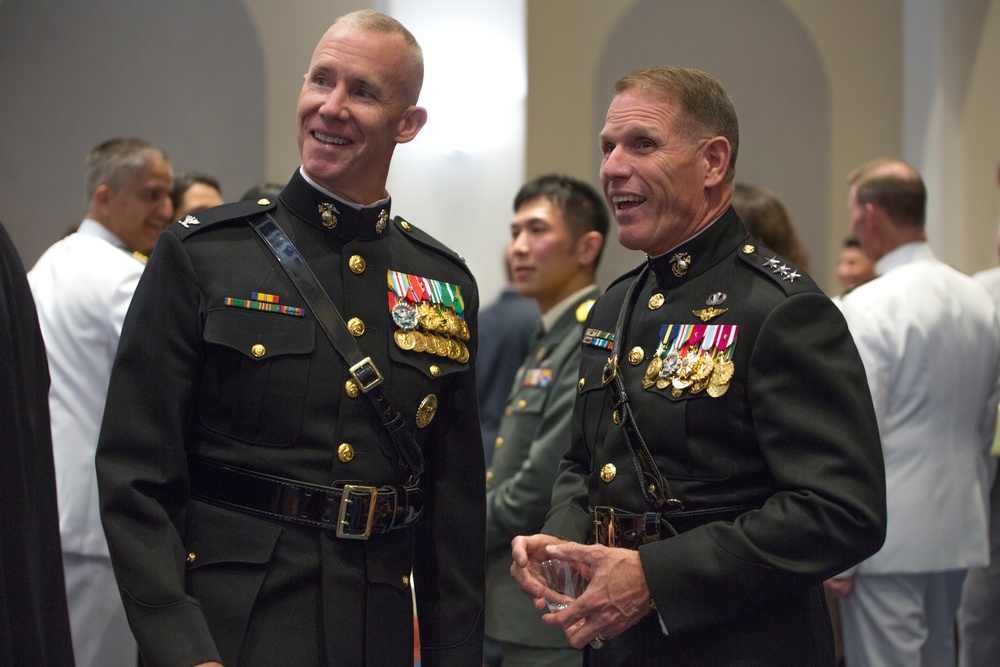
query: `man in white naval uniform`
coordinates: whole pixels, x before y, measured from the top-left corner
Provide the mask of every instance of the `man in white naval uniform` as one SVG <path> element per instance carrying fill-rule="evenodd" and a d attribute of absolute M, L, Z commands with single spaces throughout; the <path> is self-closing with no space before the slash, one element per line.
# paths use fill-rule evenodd
<path fill-rule="evenodd" d="M 846 664 L 918 667 L 956 664 L 953 630 L 966 571 L 989 562 L 987 534 L 989 480 L 988 453 L 995 427 L 1000 373 L 1000 331 L 994 302 L 980 284 L 934 257 L 924 230 L 926 191 L 919 173 L 909 165 L 895 160 L 879 160 L 859 167 L 849 178 L 850 229 L 876 264 L 877 277 L 845 295 L 842 309 L 865 365 L 880 431 L 886 469 L 888 528 L 883 548 L 851 572 L 827 583 L 840 594 Z"/>
<path fill-rule="evenodd" d="M 51 380 L 49 397 L 60 528 L 74 655 L 77 667 L 135 667 L 138 651 L 127 623 L 115 579 L 100 518 L 94 460 L 111 370 L 125 314 L 145 265 L 145 256 L 153 247 L 160 232 L 172 219 L 171 189 L 172 175 L 168 159 L 161 149 L 144 140 L 128 138 L 108 140 L 92 150 L 86 160 L 87 215 L 78 230 L 49 247 L 28 275 L 46 348 Z"/>

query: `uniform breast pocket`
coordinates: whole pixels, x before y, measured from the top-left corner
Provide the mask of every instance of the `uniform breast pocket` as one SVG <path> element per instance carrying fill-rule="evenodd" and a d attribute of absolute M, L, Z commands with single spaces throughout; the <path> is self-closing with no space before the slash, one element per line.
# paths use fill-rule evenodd
<path fill-rule="evenodd" d="M 309 380 L 311 354 L 315 348 L 315 321 L 298 317 L 227 308 L 209 311 L 203 334 L 207 349 L 199 391 L 199 414 L 206 427 L 222 434 L 264 446 L 288 446 L 297 438 L 300 430 L 304 404 L 303 395 Z"/>

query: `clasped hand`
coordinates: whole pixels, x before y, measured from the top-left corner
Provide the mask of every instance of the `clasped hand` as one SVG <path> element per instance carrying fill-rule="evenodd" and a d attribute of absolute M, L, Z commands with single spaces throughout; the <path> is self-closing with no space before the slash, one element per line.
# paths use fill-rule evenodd
<path fill-rule="evenodd" d="M 637 551 L 563 541 L 548 535 L 517 536 L 512 543 L 512 560 L 511 573 L 524 593 L 531 597 L 537 610 L 545 608 L 548 589 L 538 567 L 542 561 L 556 558 L 569 562 L 589 582 L 585 591 L 564 610 L 543 615 L 542 620 L 548 625 L 562 629 L 572 646 L 582 648 L 599 636 L 608 639 L 618 636 L 650 612 L 650 595 Z"/>

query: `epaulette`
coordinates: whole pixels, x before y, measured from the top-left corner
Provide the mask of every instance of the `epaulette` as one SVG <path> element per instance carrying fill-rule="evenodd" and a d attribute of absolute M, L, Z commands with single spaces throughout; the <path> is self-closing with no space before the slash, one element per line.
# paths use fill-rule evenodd
<path fill-rule="evenodd" d="M 256 201 L 240 201 L 221 205 L 200 211 L 172 224 L 169 228 L 182 240 L 212 225 L 231 220 L 238 220 L 254 214 L 272 210 L 277 206 L 277 201 L 264 198 Z"/>
<path fill-rule="evenodd" d="M 754 239 L 750 238 L 737 249 L 737 256 L 757 272 L 769 278 L 785 291 L 786 295 L 819 290 L 812 278 L 803 269 L 792 262 L 760 246 Z"/>
<path fill-rule="evenodd" d="M 454 251 L 433 237 L 399 216 L 395 216 L 392 222 L 401 236 L 432 250 L 448 258 L 465 271 L 472 278 L 473 274 L 469 268 L 466 260 L 462 255 Z"/>

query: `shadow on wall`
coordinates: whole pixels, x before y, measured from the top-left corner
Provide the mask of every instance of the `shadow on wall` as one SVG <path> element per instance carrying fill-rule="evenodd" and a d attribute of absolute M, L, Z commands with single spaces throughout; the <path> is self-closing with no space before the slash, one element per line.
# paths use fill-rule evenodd
<path fill-rule="evenodd" d="M 610 32 L 596 69 L 594 116 L 600 124 L 593 130 L 595 138 L 601 129 L 616 80 L 627 73 L 655 65 L 686 66 L 708 71 L 719 78 L 735 103 L 740 122 L 740 141 L 736 178 L 770 188 L 784 201 L 809 255 L 811 274 L 822 282 L 828 271 L 828 225 L 847 225 L 846 219 L 829 221 L 830 102 L 826 75 L 817 48 L 797 18 L 779 0 L 637 0 Z M 600 281 L 602 285 L 641 262 L 641 255 L 610 242 L 602 264 Z"/>
<path fill-rule="evenodd" d="M 0 110 L 0 132 L 4 145 L 0 157 L 0 212 L 27 267 L 71 225 L 79 222 L 85 214 L 84 157 L 91 148 L 109 137 L 129 135 L 150 139 L 167 151 L 175 170 L 198 169 L 220 178 L 226 200 L 235 200 L 242 191 L 263 179 L 266 85 L 262 47 L 255 27 L 240 0 L 172 0 L 168 4 L 151 0 L 107 0 L 73 4 L 58 0 L 1 0 L 0 5 L 0 88 L 5 94 Z"/>

